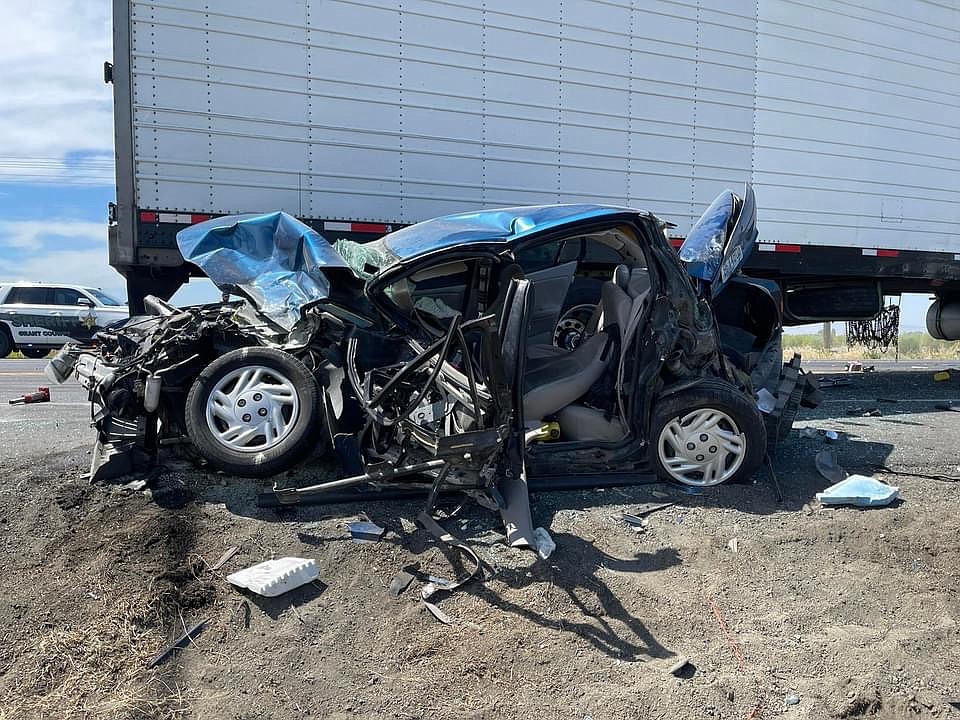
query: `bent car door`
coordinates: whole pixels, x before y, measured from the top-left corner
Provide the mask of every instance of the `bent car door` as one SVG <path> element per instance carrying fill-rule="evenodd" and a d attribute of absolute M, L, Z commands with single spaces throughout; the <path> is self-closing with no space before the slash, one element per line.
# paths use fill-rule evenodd
<path fill-rule="evenodd" d="M 742 199 L 730 190 L 723 191 L 711 204 L 691 229 L 679 251 L 679 258 L 685 263 L 688 273 L 697 281 L 698 291 L 701 296 L 715 297 L 739 271 L 753 250 L 757 236 L 755 195 L 752 186 L 748 182 Z"/>

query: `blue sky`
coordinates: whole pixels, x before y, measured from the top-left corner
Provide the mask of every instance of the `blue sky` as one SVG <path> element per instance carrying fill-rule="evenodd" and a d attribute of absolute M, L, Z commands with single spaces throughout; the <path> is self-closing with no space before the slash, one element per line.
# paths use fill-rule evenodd
<path fill-rule="evenodd" d="M 112 87 L 103 83 L 102 66 L 112 56 L 110 4 L 107 0 L 45 0 L 41 2 L 17 4 L 16 11 L 5 11 L 0 29 L 0 93 L 4 107 L 0 117 L 0 281 L 21 279 L 84 284 L 99 287 L 121 298 L 125 297 L 124 279 L 107 264 L 106 233 L 107 205 L 115 196 L 112 166 L 113 158 Z M 928 301 L 925 296 L 904 296 L 902 329 L 922 329 Z M 186 304 L 216 297 L 210 282 L 193 282 L 173 299 Z"/>

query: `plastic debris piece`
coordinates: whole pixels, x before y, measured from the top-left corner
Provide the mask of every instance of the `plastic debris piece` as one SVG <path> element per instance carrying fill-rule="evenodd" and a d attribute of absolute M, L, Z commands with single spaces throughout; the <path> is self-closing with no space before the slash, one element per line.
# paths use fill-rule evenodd
<path fill-rule="evenodd" d="M 848 504 L 865 507 L 872 506 L 884 506 L 889 504 L 898 497 L 899 487 L 888 485 L 872 477 L 854 474 L 819 493 L 815 496 L 825 505 L 835 505 Z"/>
<path fill-rule="evenodd" d="M 738 538 L 734 537 L 729 540 L 727 546 L 730 551 L 734 553 L 738 553 L 739 547 Z"/>
<path fill-rule="evenodd" d="M 762 413 L 767 414 L 771 413 L 776 408 L 776 398 L 765 388 L 761 388 L 757 394 L 757 407 Z"/>
<path fill-rule="evenodd" d="M 385 532 L 384 528 L 372 522 L 360 521 L 347 523 L 347 525 L 354 543 L 365 544 L 378 542 Z"/>
<path fill-rule="evenodd" d="M 846 372 L 863 372 L 863 364 L 858 361 L 848 361 L 846 364 Z"/>
<path fill-rule="evenodd" d="M 315 580 L 320 575 L 316 560 L 292 557 L 284 557 L 279 559 L 265 561 L 227 576 L 226 580 L 236 586 L 244 588 L 264 597 L 275 597 Z"/>
<path fill-rule="evenodd" d="M 37 391 L 38 392 L 28 393 L 16 398 L 11 399 L 7 402 L 12 405 L 23 404 L 32 404 L 46 402 L 50 402 L 50 393 L 48 387 L 39 387 Z"/>
<path fill-rule="evenodd" d="M 547 560 L 556 548 L 556 544 L 552 539 L 547 530 L 542 527 L 537 527 L 534 531 L 533 536 L 536 546 L 537 553 L 542 560 Z"/>
<path fill-rule="evenodd" d="M 837 432 L 832 430 L 828 430 L 824 432 L 824 436 L 828 443 L 833 443 L 838 441 L 841 435 Z"/>
<path fill-rule="evenodd" d="M 786 706 L 792 706 L 800 704 L 800 699 L 798 695 L 790 693 L 786 696 L 784 702 Z"/>
<path fill-rule="evenodd" d="M 933 380 L 937 382 L 942 382 L 951 380 L 951 375 L 949 371 L 939 371 L 933 375 Z"/>
<path fill-rule="evenodd" d="M 146 669 L 150 669 L 161 663 L 176 651 L 185 647 L 202 631 L 209 620 L 202 620 L 187 631 L 173 643 L 156 656 L 146 665 Z"/>
<path fill-rule="evenodd" d="M 833 483 L 837 483 L 843 480 L 848 475 L 845 469 L 839 466 L 836 456 L 832 450 L 826 449 L 819 452 L 815 457 L 815 465 L 818 472 L 827 480 Z"/>

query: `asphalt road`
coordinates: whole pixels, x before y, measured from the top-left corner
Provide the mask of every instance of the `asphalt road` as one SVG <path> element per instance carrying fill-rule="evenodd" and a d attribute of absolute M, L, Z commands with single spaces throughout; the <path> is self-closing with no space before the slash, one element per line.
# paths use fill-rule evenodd
<path fill-rule="evenodd" d="M 802 410 L 795 427 L 807 425 L 844 431 L 850 442 L 843 445 L 850 464 L 890 460 L 904 467 L 936 467 L 954 473 L 960 465 L 960 412 L 938 411 L 936 404 L 960 402 L 960 371 L 953 373 L 950 382 L 934 382 L 933 373 L 960 365 L 946 361 L 894 361 L 881 360 L 868 363 L 876 366 L 877 373 L 845 373 L 844 363 L 832 361 L 805 361 L 804 368 L 820 377 L 842 378 L 846 384 L 825 388 L 825 402 L 815 410 Z M 90 425 L 90 407 L 84 390 L 73 380 L 63 385 L 51 384 L 43 374 L 46 360 L 8 360 L 0 360 L 0 466 L 8 462 L 17 465 L 26 460 L 43 461 L 44 454 L 54 451 L 90 451 L 95 437 Z M 8 399 L 36 390 L 40 386 L 50 386 L 52 402 L 27 405 L 8 405 Z M 789 464 L 790 449 L 805 455 L 808 449 L 794 438 L 779 461 Z M 877 417 L 859 417 L 857 411 L 878 408 L 883 415 Z"/>
<path fill-rule="evenodd" d="M 34 458 L 40 463 L 45 453 L 54 451 L 87 450 L 92 446 L 95 435 L 90 426 L 90 406 L 85 392 L 76 381 L 71 380 L 62 385 L 53 384 L 42 374 L 47 360 L 20 360 L 0 359 L 0 462 Z M 25 405 L 9 405 L 8 400 L 37 390 L 41 386 L 50 387 L 51 402 Z"/>

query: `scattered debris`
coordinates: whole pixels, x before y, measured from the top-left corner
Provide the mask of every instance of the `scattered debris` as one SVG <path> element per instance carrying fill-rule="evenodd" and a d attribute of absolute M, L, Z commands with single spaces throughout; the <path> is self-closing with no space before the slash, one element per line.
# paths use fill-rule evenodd
<path fill-rule="evenodd" d="M 823 432 L 825 438 L 828 443 L 833 443 L 837 442 L 840 438 L 840 434 L 836 431 L 831 430 L 827 430 Z"/>
<path fill-rule="evenodd" d="M 384 528 L 372 522 L 365 521 L 349 522 L 347 526 L 354 542 L 360 544 L 368 544 L 377 542 L 381 539 L 385 532 Z"/>
<path fill-rule="evenodd" d="M 848 361 L 846 364 L 846 372 L 861 372 L 863 373 L 874 372 L 876 371 L 875 365 L 865 366 L 861 361 Z"/>
<path fill-rule="evenodd" d="M 873 464 L 874 471 L 904 477 L 914 477 L 934 480 L 944 482 L 960 482 L 960 476 L 930 473 L 925 473 L 909 470 L 898 470 L 887 466 L 883 464 Z M 960 466 L 956 469 L 960 472 Z"/>
<path fill-rule="evenodd" d="M 799 430 L 801 437 L 807 439 L 822 438 L 829 443 L 835 443 L 840 439 L 841 435 L 838 431 L 813 428 L 808 426 Z"/>
<path fill-rule="evenodd" d="M 798 695 L 790 693 L 786 696 L 784 702 L 786 706 L 792 706 L 800 704 L 800 699 Z"/>
<path fill-rule="evenodd" d="M 739 547 L 738 538 L 734 537 L 728 541 L 727 546 L 730 551 L 734 553 L 738 553 Z"/>
<path fill-rule="evenodd" d="M 245 588 L 263 597 L 275 597 L 312 581 L 318 577 L 319 570 L 315 560 L 292 557 L 285 557 L 265 561 L 227 576 L 226 580 L 235 586 Z"/>
<path fill-rule="evenodd" d="M 776 408 L 776 397 L 765 388 L 761 388 L 757 394 L 757 407 L 763 414 L 770 414 Z"/>
<path fill-rule="evenodd" d="M 685 656 L 679 656 L 677 660 L 667 669 L 668 673 L 676 677 L 680 677 L 683 673 L 684 669 L 690 664 L 689 659 Z"/>
<path fill-rule="evenodd" d="M 882 411 L 878 407 L 868 408 L 864 408 L 860 407 L 847 410 L 846 414 L 849 416 L 868 417 L 877 417 L 882 415 Z"/>
<path fill-rule="evenodd" d="M 204 628 L 209 620 L 205 619 L 196 624 L 187 631 L 173 643 L 156 656 L 146 665 L 146 669 L 150 669 L 158 665 L 176 651 L 185 648 Z"/>
<path fill-rule="evenodd" d="M 419 563 L 406 567 L 394 576 L 388 591 L 390 596 L 397 599 L 410 585 L 419 573 Z"/>
<path fill-rule="evenodd" d="M 543 560 L 547 560 L 556 548 L 556 545 L 546 529 L 542 527 L 538 527 L 534 529 L 533 538 L 536 545 L 536 550 L 539 557 Z"/>
<path fill-rule="evenodd" d="M 241 546 L 235 545 L 228 548 L 214 564 L 209 568 L 213 571 L 219 570 L 231 559 L 239 552 Z"/>
<path fill-rule="evenodd" d="M 17 398 L 13 398 L 8 401 L 10 405 L 27 404 L 32 404 L 46 402 L 50 402 L 50 393 L 48 387 L 39 387 L 37 392 L 29 393 L 23 395 Z"/>
<path fill-rule="evenodd" d="M 646 503 L 639 506 L 632 514 L 628 513 L 623 514 L 624 520 L 632 524 L 637 524 L 643 519 L 654 513 L 677 505 L 677 502 L 666 502 L 664 503 Z"/>
<path fill-rule="evenodd" d="M 459 550 L 472 560 L 474 567 L 466 576 L 459 580 L 451 581 L 430 577 L 428 582 L 421 590 L 421 601 L 436 618 L 445 624 L 452 624 L 453 620 L 437 606 L 428 600 L 438 592 L 451 593 L 471 580 L 480 572 L 481 562 L 475 551 L 462 541 L 454 537 L 441 526 L 427 512 L 423 511 L 417 517 L 418 522 L 429 532 L 442 542 Z"/>
<path fill-rule="evenodd" d="M 835 453 L 831 450 L 826 449 L 819 452 L 815 457 L 815 465 L 818 472 L 827 480 L 833 483 L 838 483 L 848 476 L 844 468 L 839 466 Z"/>
<path fill-rule="evenodd" d="M 883 506 L 888 505 L 898 497 L 899 487 L 888 485 L 872 477 L 854 474 L 826 489 L 815 496 L 823 505 L 853 505 L 863 507 Z"/>
<path fill-rule="evenodd" d="M 847 386 L 852 384 L 852 381 L 848 378 L 830 377 L 828 378 L 818 379 L 818 384 L 820 388 L 828 387 Z"/>
<path fill-rule="evenodd" d="M 945 370 L 937 372 L 933 375 L 933 380 L 936 382 L 941 382 L 948 381 L 952 378 L 950 372 Z"/>

